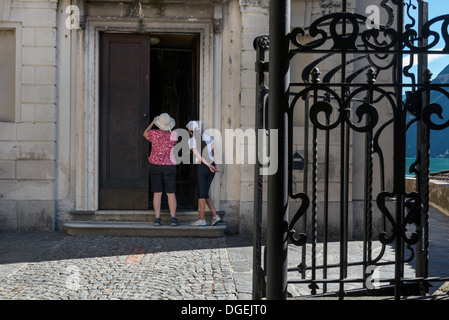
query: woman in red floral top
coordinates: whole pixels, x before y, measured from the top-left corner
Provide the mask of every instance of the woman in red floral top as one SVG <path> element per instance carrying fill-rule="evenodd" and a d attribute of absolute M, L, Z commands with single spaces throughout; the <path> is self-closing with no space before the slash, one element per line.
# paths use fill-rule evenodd
<path fill-rule="evenodd" d="M 175 124 L 175 121 L 166 112 L 155 118 L 142 135 L 152 144 L 150 158 L 149 156 L 151 186 L 153 194 L 153 205 L 155 213 L 154 225 L 161 225 L 160 212 L 162 192 L 165 190 L 167 195 L 169 208 L 171 216 L 171 225 L 178 225 L 178 221 L 176 217 L 176 208 L 177 204 L 175 192 L 176 192 L 176 163 L 173 152 L 173 148 L 177 141 L 177 135 L 175 131 L 171 131 Z M 154 124 L 160 129 L 158 130 L 151 130 Z"/>

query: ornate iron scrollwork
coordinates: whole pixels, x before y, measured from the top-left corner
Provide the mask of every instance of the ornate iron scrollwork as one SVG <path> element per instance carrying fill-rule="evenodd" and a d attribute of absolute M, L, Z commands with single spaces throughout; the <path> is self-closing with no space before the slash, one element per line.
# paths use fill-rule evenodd
<path fill-rule="evenodd" d="M 290 83 L 288 110 L 287 108 L 289 145 L 288 152 L 292 154 L 294 110 L 300 110 L 303 123 L 304 171 L 302 192 L 297 192 L 299 183 L 293 180 L 293 172 L 289 171 L 289 200 L 300 200 L 300 204 L 287 227 L 288 237 L 292 244 L 303 248 L 302 263 L 295 270 L 302 274 L 303 279 L 296 282 L 309 284 L 313 295 L 319 290 L 318 283 L 322 283 L 323 293 L 327 290 L 327 268 L 340 268 L 339 296 L 345 295 L 345 283 L 348 265 L 368 265 L 380 263 L 387 246 L 394 243 L 395 250 L 400 250 L 397 260 L 387 262 L 396 266 L 394 285 L 398 293 L 402 282 L 401 265 L 414 259 L 422 265 L 427 264 L 428 248 L 428 158 L 430 130 L 441 130 L 449 127 L 449 119 L 439 123 L 438 118 L 443 120 L 443 106 L 430 98 L 431 93 L 437 93 L 449 100 L 449 85 L 443 86 L 431 83 L 429 71 L 423 76 L 414 72 L 415 55 L 449 53 L 449 14 L 428 20 L 420 19 L 419 26 L 410 11 L 424 7 L 423 0 L 417 0 L 419 5 L 415 6 L 411 0 L 381 0 L 380 7 L 384 17 L 388 17 L 386 23 L 375 28 L 367 28 L 367 16 L 346 10 L 346 1 L 342 0 L 342 12 L 327 13 L 314 21 L 307 27 L 294 27 L 289 34 L 290 48 L 287 55 L 291 62 L 299 55 L 311 54 L 316 58 L 312 61 L 306 59 L 299 61 L 302 66 L 299 76 L 303 82 Z M 351 165 L 350 159 L 351 135 L 362 135 L 360 153 L 352 155 L 364 164 L 357 169 L 363 170 L 363 184 L 351 186 L 363 189 L 364 256 L 361 262 L 347 262 L 348 246 L 349 192 Z M 319 220 L 323 218 L 323 249 L 327 246 L 327 226 L 329 214 L 329 173 L 331 168 L 340 174 L 339 181 L 332 181 L 339 189 L 338 208 L 332 208 L 339 212 L 340 262 L 331 266 L 323 257 L 323 265 L 316 266 Z M 417 178 L 416 192 L 405 192 L 405 157 L 406 133 L 413 125 L 418 125 L 423 143 L 417 147 L 416 159 L 409 169 Z M 382 225 L 377 233 L 373 232 L 373 211 L 379 209 Z M 373 258 L 371 243 L 376 237 L 382 245 L 377 257 Z M 340 147 L 340 153 L 331 160 L 329 151 L 331 137 L 339 141 L 331 146 L 335 149 Z M 381 144 L 381 137 L 387 134 L 393 150 L 384 151 Z M 310 241 L 312 263 L 306 263 L 304 253 Z M 302 232 L 295 231 L 296 226 L 302 218 L 304 223 Z M 322 269 L 324 279 L 316 279 L 316 269 Z M 416 274 L 423 279 L 428 275 L 421 268 Z M 386 157 L 393 153 L 390 169 L 386 164 Z M 329 68 L 328 60 L 336 58 L 340 60 Z M 410 62 L 403 65 L 404 55 L 410 55 Z M 442 50 L 435 50 L 441 39 L 444 43 Z M 306 270 L 311 270 L 311 279 L 306 278 Z M 402 96 L 404 87 L 407 89 L 405 102 Z M 405 249 L 411 253 L 405 260 Z M 403 77 L 410 78 L 406 85 Z M 404 17 L 411 22 L 405 25 Z M 312 218 L 307 220 L 308 210 Z M 386 177 L 387 172 L 391 173 L 392 177 Z M 362 79 L 364 72 L 368 78 Z M 426 61 L 419 57 L 418 62 Z M 374 163 L 377 156 L 378 166 Z M 420 283 L 424 289 L 426 283 Z M 256 66 L 257 72 L 262 70 Z"/>
<path fill-rule="evenodd" d="M 404 201 L 404 207 L 407 209 L 408 213 L 402 223 L 393 217 L 393 215 L 387 207 L 386 202 L 387 199 L 398 199 L 397 194 L 390 192 L 381 192 L 377 198 L 377 203 L 378 207 L 382 213 L 388 220 L 393 228 L 390 236 L 388 236 L 386 231 L 381 232 L 378 240 L 384 244 L 391 244 L 397 237 L 401 237 L 408 245 L 416 244 L 420 238 L 417 232 L 412 232 L 410 237 L 407 236 L 407 225 L 412 223 L 417 224 L 420 217 L 421 203 L 420 195 L 416 192 L 404 195 L 408 198 Z"/>
<path fill-rule="evenodd" d="M 445 119 L 442 117 L 442 113 L 443 109 L 440 104 L 434 103 L 432 103 L 428 105 L 423 109 L 422 115 L 424 123 L 431 129 L 434 130 L 441 130 L 446 128 L 449 127 L 449 120 L 447 121 L 443 124 L 437 124 L 433 122 L 431 118 L 432 114 L 438 115 L 437 116 L 441 119 Z M 441 90 L 442 93 L 445 90 Z"/>
<path fill-rule="evenodd" d="M 294 199 L 300 199 L 302 200 L 301 205 L 295 214 L 289 225 L 288 230 L 288 235 L 290 240 L 293 244 L 297 246 L 301 246 L 305 244 L 307 241 L 307 236 L 304 232 L 299 234 L 299 239 L 296 235 L 296 230 L 295 232 L 294 227 L 299 220 L 306 212 L 309 206 L 310 202 L 309 198 L 306 194 L 302 193 L 298 193 L 300 194 L 290 195 Z"/>

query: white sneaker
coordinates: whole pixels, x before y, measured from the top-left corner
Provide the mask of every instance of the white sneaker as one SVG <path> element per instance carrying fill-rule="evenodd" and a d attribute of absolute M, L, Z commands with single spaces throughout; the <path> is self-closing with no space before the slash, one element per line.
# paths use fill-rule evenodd
<path fill-rule="evenodd" d="M 203 220 L 199 219 L 191 223 L 192 226 L 206 226 L 207 224 L 206 225 L 206 220 Z"/>
<path fill-rule="evenodd" d="M 213 226 L 217 224 L 218 223 L 222 222 L 222 220 L 219 215 L 214 216 L 216 217 L 212 217 L 211 224 Z"/>

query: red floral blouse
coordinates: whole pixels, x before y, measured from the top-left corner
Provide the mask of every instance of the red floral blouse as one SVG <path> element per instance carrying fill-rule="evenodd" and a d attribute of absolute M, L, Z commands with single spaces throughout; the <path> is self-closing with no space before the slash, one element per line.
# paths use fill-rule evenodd
<path fill-rule="evenodd" d="M 177 144 L 177 133 L 174 131 L 150 130 L 147 134 L 148 139 L 152 144 L 151 153 L 149 158 L 149 162 L 153 164 L 164 165 L 176 165 L 176 162 L 173 151 L 173 147 Z"/>

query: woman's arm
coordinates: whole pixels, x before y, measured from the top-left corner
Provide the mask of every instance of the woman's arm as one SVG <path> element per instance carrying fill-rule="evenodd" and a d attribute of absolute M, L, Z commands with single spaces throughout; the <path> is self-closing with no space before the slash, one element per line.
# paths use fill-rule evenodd
<path fill-rule="evenodd" d="M 143 134 L 144 137 L 148 140 L 149 140 L 148 135 L 147 135 L 149 131 L 150 131 L 154 124 L 154 119 L 146 129 Z"/>
<path fill-rule="evenodd" d="M 199 151 L 195 148 L 191 148 L 192 151 L 197 158 L 210 169 L 211 172 L 214 172 L 219 171 L 211 164 L 207 163 L 207 161 L 200 155 Z"/>
<path fill-rule="evenodd" d="M 211 151 L 214 158 L 215 158 L 216 153 L 215 144 L 212 140 L 211 147 Z M 217 165 L 215 164 L 213 173 L 214 172 L 219 172 Z"/>

